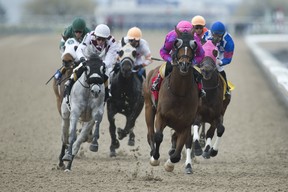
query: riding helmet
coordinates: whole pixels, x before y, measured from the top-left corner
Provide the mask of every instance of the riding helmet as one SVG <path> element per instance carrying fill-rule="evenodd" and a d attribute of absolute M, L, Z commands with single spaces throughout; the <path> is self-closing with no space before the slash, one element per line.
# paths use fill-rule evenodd
<path fill-rule="evenodd" d="M 110 29 L 107 25 L 103 24 L 100 24 L 96 26 L 95 31 L 95 35 L 98 37 L 108 38 L 110 35 Z"/>
<path fill-rule="evenodd" d="M 86 27 L 86 22 L 81 18 L 78 18 L 74 19 L 74 20 L 72 24 L 72 27 L 74 31 L 81 31 L 83 32 Z"/>
<path fill-rule="evenodd" d="M 225 27 L 223 23 L 219 21 L 218 21 L 214 23 L 213 23 L 211 28 L 211 32 L 214 34 L 218 34 L 223 35 L 226 31 Z"/>

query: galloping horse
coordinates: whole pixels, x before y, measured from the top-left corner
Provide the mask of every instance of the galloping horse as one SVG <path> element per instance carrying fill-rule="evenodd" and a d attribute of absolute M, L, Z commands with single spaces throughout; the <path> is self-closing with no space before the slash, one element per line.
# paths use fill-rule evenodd
<path fill-rule="evenodd" d="M 193 136 L 193 140 L 195 148 L 195 155 L 199 156 L 200 155 L 207 159 L 216 156 L 218 152 L 218 148 L 220 143 L 220 140 L 224 132 L 225 128 L 223 125 L 223 118 L 227 107 L 231 99 L 231 95 L 224 95 L 227 86 L 224 80 L 218 71 L 216 67 L 217 47 L 209 40 L 202 46 L 205 51 L 205 56 L 199 67 L 203 76 L 203 87 L 206 92 L 206 97 L 203 98 L 197 114 L 196 119 L 193 125 L 194 132 Z M 199 136 L 198 131 L 201 125 L 204 127 L 205 123 L 209 123 L 210 127 L 207 132 L 206 137 L 206 144 L 203 152 L 199 144 Z M 217 127 L 217 137 L 215 143 L 211 149 L 211 143 L 216 129 Z M 205 128 L 202 127 L 202 131 L 205 135 Z"/>
<path fill-rule="evenodd" d="M 120 67 L 119 71 L 114 73 L 111 79 L 111 96 L 107 102 L 107 111 L 108 119 L 110 124 L 109 128 L 111 139 L 110 156 L 116 156 L 116 152 L 115 149 L 119 148 L 120 144 L 117 138 L 115 132 L 116 132 L 115 119 L 114 117 L 118 112 L 126 117 L 126 123 L 124 129 L 119 128 L 117 129 L 118 137 L 121 141 L 128 133 L 129 135 L 128 145 L 134 146 L 135 140 L 135 135 L 133 131 L 134 125 L 135 127 L 135 122 L 142 110 L 144 105 L 144 100 L 142 92 L 142 85 L 141 80 L 137 77 L 137 73 L 133 69 L 136 57 L 136 49 L 128 43 L 122 47 L 118 53 L 120 61 Z"/>
<path fill-rule="evenodd" d="M 81 76 L 75 83 L 72 88 L 71 92 L 70 101 L 71 111 L 69 108 L 65 100 L 62 101 L 61 109 L 62 123 L 62 148 L 61 153 L 59 159 L 60 160 L 59 164 L 60 168 L 65 166 L 63 161 L 69 161 L 66 170 L 71 170 L 71 167 L 74 156 L 76 155 L 80 147 L 81 143 L 85 141 L 95 122 L 96 122 L 96 126 L 100 124 L 102 120 L 104 111 L 104 96 L 103 71 L 104 64 L 97 54 L 89 56 L 86 62 L 86 70 Z M 76 126 L 79 119 L 84 122 L 82 129 L 79 136 L 77 138 L 76 131 Z M 86 50 L 95 46 L 87 46 Z M 68 145 L 66 153 L 64 152 Z M 94 141 L 93 139 L 92 145 Z"/>
<path fill-rule="evenodd" d="M 181 33 L 176 27 L 175 29 L 178 37 L 174 44 L 175 54 L 173 57 L 173 69 L 169 76 L 165 77 L 159 92 L 159 97 L 157 107 L 155 104 L 150 91 L 153 77 L 157 75 L 159 67 L 149 72 L 144 88 L 145 110 L 145 117 L 148 130 L 147 139 L 151 149 L 150 156 L 151 154 L 150 163 L 153 166 L 158 166 L 160 162 L 159 160 L 160 154 L 159 152 L 161 143 L 163 139 L 163 131 L 166 126 L 170 127 L 175 131 L 173 136 L 176 141 L 176 149 L 169 153 L 170 157 L 165 164 L 165 170 L 171 172 L 174 168 L 174 163 L 180 162 L 182 149 L 185 143 L 189 146 L 189 142 L 185 142 L 191 140 L 191 127 L 197 111 L 199 101 L 198 90 L 193 71 L 193 66 L 192 62 L 197 45 L 194 39 L 194 36 L 192 32 L 186 33 Z M 191 149 L 192 141 L 190 143 L 190 151 Z M 155 132 L 154 129 L 154 119 L 155 121 Z"/>
<path fill-rule="evenodd" d="M 76 58 L 76 50 L 79 44 L 79 42 L 73 38 L 70 38 L 66 40 L 65 45 L 65 50 L 62 55 L 61 57 L 62 59 L 62 65 L 61 70 L 63 74 L 60 80 L 58 82 L 54 77 L 53 84 L 53 88 L 56 98 L 56 102 L 58 111 L 61 116 L 61 104 L 63 99 L 64 87 L 65 82 L 66 82 L 71 75 L 75 64 L 74 62 Z"/>

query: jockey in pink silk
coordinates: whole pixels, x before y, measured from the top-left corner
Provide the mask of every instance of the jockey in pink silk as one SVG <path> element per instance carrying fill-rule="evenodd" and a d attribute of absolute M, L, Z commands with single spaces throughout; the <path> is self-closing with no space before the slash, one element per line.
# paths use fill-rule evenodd
<path fill-rule="evenodd" d="M 166 35 L 164 44 L 162 48 L 160 50 L 160 54 L 162 58 L 167 62 L 162 65 L 166 65 L 165 70 L 165 78 L 172 71 L 172 67 L 171 63 L 173 62 L 172 60 L 172 56 L 174 51 L 173 46 L 174 43 L 177 38 L 177 34 L 175 30 L 172 30 Z M 193 61 L 192 61 L 194 65 L 198 64 L 202 61 L 204 57 L 204 53 L 205 53 L 202 47 L 199 37 L 195 34 L 194 33 L 194 38 L 197 44 L 197 49 L 196 49 Z M 176 27 L 180 32 L 189 32 L 193 29 L 192 25 L 189 21 L 185 21 L 183 20 L 178 23 Z M 153 83 L 151 88 L 152 92 L 159 92 L 160 86 L 163 79 L 159 72 L 157 77 Z M 195 78 L 197 82 L 200 93 L 199 96 L 201 97 L 205 96 L 205 92 L 202 88 L 201 74 L 196 70 L 193 71 L 195 71 L 194 75 L 196 76 Z"/>

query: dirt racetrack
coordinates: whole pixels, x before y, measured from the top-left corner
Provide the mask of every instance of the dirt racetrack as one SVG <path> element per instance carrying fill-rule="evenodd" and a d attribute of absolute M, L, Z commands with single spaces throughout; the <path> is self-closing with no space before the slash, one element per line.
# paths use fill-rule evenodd
<path fill-rule="evenodd" d="M 101 125 L 100 149 L 97 153 L 90 152 L 87 143 L 83 144 L 83 148 L 74 161 L 71 172 L 67 173 L 56 169 L 61 147 L 61 119 L 57 111 L 54 95 L 51 84 L 44 84 L 61 64 L 58 48 L 59 34 L 41 35 L 23 35 L 0 37 L 1 68 L 0 73 L 1 88 L 0 103 L 0 191 L 7 192 L 36 192 L 45 191 L 49 192 L 80 191 L 105 191 L 109 192 L 142 191 L 228 191 L 254 192 L 265 191 L 288 191 L 288 124 L 287 111 L 278 100 L 269 84 L 247 49 L 243 39 L 239 38 L 235 39 L 236 48 L 233 63 L 226 68 L 228 79 L 232 81 L 236 87 L 232 94 L 232 100 L 225 117 L 226 130 L 217 156 L 208 160 L 198 157 L 198 163 L 193 164 L 193 175 L 184 174 L 184 160 L 177 164 L 173 172 L 169 173 L 164 170 L 163 164 L 168 158 L 168 150 L 170 146 L 170 129 L 166 128 L 164 134 L 164 140 L 161 146 L 161 165 L 153 168 L 149 163 L 149 157 L 150 149 L 146 140 L 146 126 L 144 116 L 144 108 L 137 121 L 135 129 L 136 139 L 135 147 L 127 146 L 127 138 L 121 141 L 121 145 L 116 158 L 109 158 L 109 151 L 110 139 L 106 114 Z M 144 37 L 149 43 L 154 57 L 159 57 L 158 51 L 164 40 L 165 32 L 144 32 Z M 147 70 L 162 63 L 155 60 Z M 122 116 L 118 116 L 117 120 L 118 126 L 123 124 Z M 126 33 L 115 33 L 117 39 Z"/>

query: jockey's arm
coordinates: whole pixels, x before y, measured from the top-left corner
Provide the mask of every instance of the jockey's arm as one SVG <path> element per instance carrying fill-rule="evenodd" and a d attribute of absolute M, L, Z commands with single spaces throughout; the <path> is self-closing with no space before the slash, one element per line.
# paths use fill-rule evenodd
<path fill-rule="evenodd" d="M 224 66 L 229 64 L 231 63 L 234 52 L 234 43 L 232 39 L 230 42 L 229 40 L 225 46 L 224 50 L 225 50 L 223 54 L 223 58 L 219 61 L 222 63 L 218 63 L 221 65 L 219 66 Z"/>
<path fill-rule="evenodd" d="M 91 39 L 91 36 L 89 32 L 88 34 L 86 34 L 84 38 L 80 44 L 79 45 L 76 51 L 76 57 L 77 55 L 76 61 L 78 62 L 83 56 L 85 59 L 83 52 L 86 46 L 90 43 Z"/>

